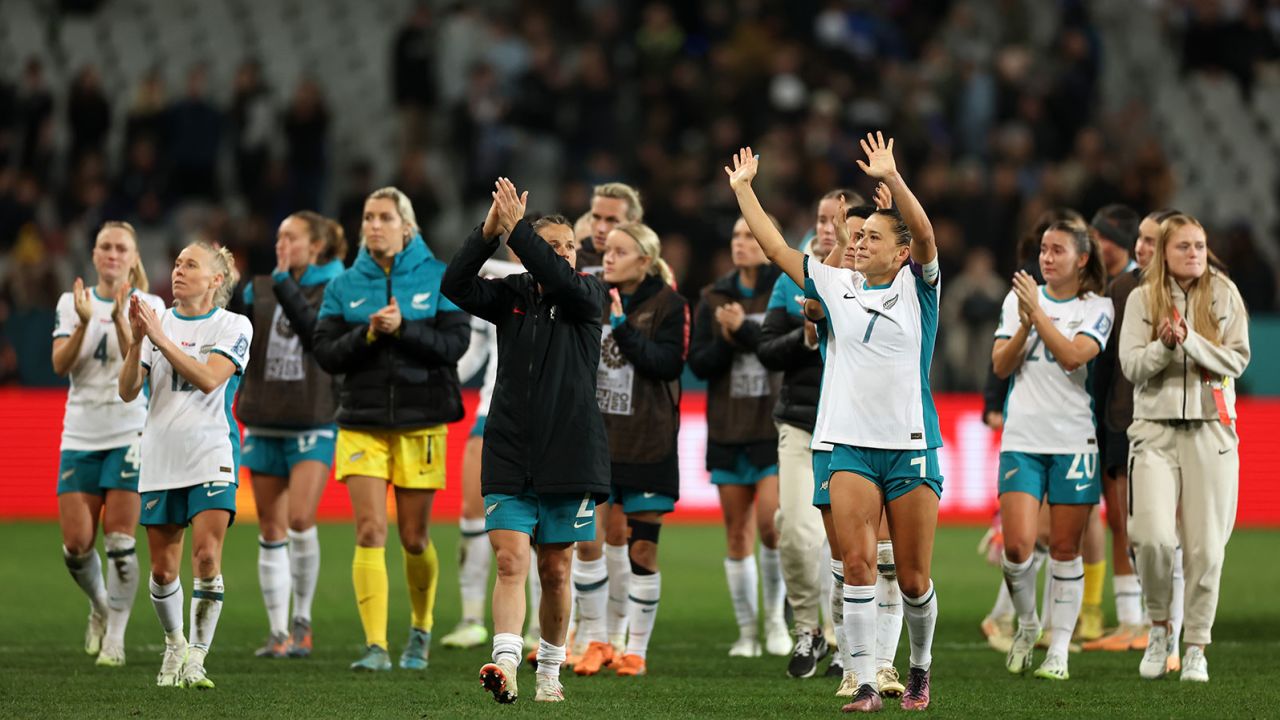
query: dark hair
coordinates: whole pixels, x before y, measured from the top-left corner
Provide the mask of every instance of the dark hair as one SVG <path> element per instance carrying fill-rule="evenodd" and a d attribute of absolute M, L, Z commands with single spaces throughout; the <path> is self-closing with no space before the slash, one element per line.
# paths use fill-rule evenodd
<path fill-rule="evenodd" d="M 1017 265 L 1025 265 L 1039 254 L 1039 245 L 1045 231 L 1056 222 L 1067 222 L 1079 225 L 1082 231 L 1086 225 L 1083 216 L 1078 212 L 1069 208 L 1052 208 L 1041 213 L 1037 218 L 1030 233 L 1020 239 L 1017 246 Z"/>
<path fill-rule="evenodd" d="M 311 210 L 304 210 L 293 213 L 290 217 L 296 217 L 303 221 L 307 224 L 312 241 L 323 240 L 324 247 L 317 257 L 317 265 L 326 264 L 336 259 L 345 259 L 347 252 L 347 242 L 345 238 L 345 232 L 340 224 L 333 220 Z"/>
<path fill-rule="evenodd" d="M 1162 223 L 1169 218 L 1175 215 L 1179 215 L 1183 214 L 1178 210 L 1171 208 L 1160 208 L 1149 213 L 1142 219 L 1151 219 L 1158 223 Z"/>
<path fill-rule="evenodd" d="M 1083 227 L 1071 221 L 1058 221 L 1049 225 L 1044 232 L 1062 232 L 1071 237 L 1073 246 L 1078 255 L 1086 255 L 1088 259 L 1085 266 L 1078 271 L 1079 288 L 1077 298 L 1091 291 L 1098 295 L 1102 295 L 1106 286 L 1106 270 L 1101 257 L 1101 249 L 1099 241 Z"/>
<path fill-rule="evenodd" d="M 871 215 L 876 215 L 883 216 L 889 219 L 891 223 L 891 230 L 894 234 L 896 246 L 909 246 L 912 239 L 911 233 L 907 225 L 898 210 L 891 208 L 889 209 L 876 209 Z"/>
<path fill-rule="evenodd" d="M 1140 219 L 1136 211 L 1124 204 L 1111 204 L 1103 207 L 1097 211 L 1090 222 L 1090 226 L 1104 237 L 1117 245 L 1127 249 L 1131 249 L 1139 234 Z"/>
<path fill-rule="evenodd" d="M 838 188 L 830 191 L 825 194 L 819 199 L 819 204 L 822 200 L 835 199 L 839 199 L 842 195 L 850 206 L 856 206 L 866 204 L 866 201 L 861 194 L 853 190 L 845 188 Z"/>
<path fill-rule="evenodd" d="M 874 205 L 862 204 L 848 208 L 846 215 L 846 219 L 855 217 L 859 217 L 865 220 L 875 213 L 877 209 Z"/>
<path fill-rule="evenodd" d="M 573 232 L 574 223 L 562 214 L 548 214 L 540 217 L 532 222 L 532 230 L 536 233 L 543 228 L 552 225 L 563 225 L 569 228 L 570 232 Z"/>

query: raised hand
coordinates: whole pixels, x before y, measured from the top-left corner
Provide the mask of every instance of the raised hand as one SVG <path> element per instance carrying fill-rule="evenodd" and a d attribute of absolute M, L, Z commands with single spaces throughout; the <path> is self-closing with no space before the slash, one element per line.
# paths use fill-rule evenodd
<path fill-rule="evenodd" d="M 867 161 L 857 160 L 857 164 L 864 173 L 876 179 L 883 179 L 896 174 L 896 163 L 892 154 L 894 141 L 891 137 L 886 145 L 882 132 L 877 131 L 874 136 L 869 132 L 866 139 L 860 140 L 860 144 L 867 157 Z"/>
<path fill-rule="evenodd" d="M 74 283 L 72 294 L 73 298 L 74 308 L 82 324 L 88 324 L 92 315 L 92 303 L 89 289 L 85 288 L 82 278 L 77 277 Z"/>
<path fill-rule="evenodd" d="M 511 231 L 525 215 L 527 205 L 528 191 L 521 194 L 509 179 L 503 177 L 498 179 L 495 185 L 497 189 L 493 195 L 496 207 L 498 224 L 508 232 Z"/>
<path fill-rule="evenodd" d="M 505 233 L 510 229 L 501 227 L 499 223 L 497 204 L 496 192 L 493 192 L 494 200 L 488 211 L 482 227 L 482 234 L 484 238 L 491 239 Z"/>
<path fill-rule="evenodd" d="M 837 209 L 836 216 L 837 220 L 834 224 L 837 242 L 837 246 L 842 248 L 848 245 L 850 241 L 850 235 L 847 223 L 847 203 L 845 195 L 841 194 L 837 201 Z"/>
<path fill-rule="evenodd" d="M 878 209 L 887 210 L 892 208 L 893 201 L 891 192 L 886 184 L 882 182 L 877 184 L 873 197 L 874 204 Z"/>
<path fill-rule="evenodd" d="M 743 186 L 749 186 L 756 175 L 758 170 L 758 156 L 755 155 L 750 147 L 746 147 L 739 150 L 733 158 L 733 167 L 725 166 L 724 170 L 728 176 L 731 187 L 735 188 Z"/>

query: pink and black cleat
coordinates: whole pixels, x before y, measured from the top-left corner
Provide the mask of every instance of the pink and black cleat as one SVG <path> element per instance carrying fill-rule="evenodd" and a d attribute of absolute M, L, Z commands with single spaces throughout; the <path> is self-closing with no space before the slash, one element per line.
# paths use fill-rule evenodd
<path fill-rule="evenodd" d="M 902 698 L 901 707 L 905 710 L 926 710 L 930 704 L 930 671 L 921 668 L 911 667 L 909 673 L 906 690 Z"/>
<path fill-rule="evenodd" d="M 853 700 L 841 708 L 843 713 L 866 712 L 879 712 L 883 707 L 883 701 L 879 692 L 870 684 L 862 684 L 858 688 Z"/>

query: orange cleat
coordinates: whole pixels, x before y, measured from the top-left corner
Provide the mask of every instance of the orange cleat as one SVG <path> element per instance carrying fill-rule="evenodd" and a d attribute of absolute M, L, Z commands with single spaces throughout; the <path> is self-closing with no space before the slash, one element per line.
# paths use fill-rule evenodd
<path fill-rule="evenodd" d="M 525 661 L 536 670 L 537 666 L 537 656 L 538 650 L 535 646 L 525 657 Z"/>
<path fill-rule="evenodd" d="M 593 641 L 589 645 L 581 660 L 574 665 L 574 673 L 580 676 L 589 676 L 599 674 L 604 666 L 612 661 L 614 652 L 612 645 L 606 642 Z"/>
<path fill-rule="evenodd" d="M 1140 626 L 1121 625 L 1114 631 L 1098 639 L 1086 642 L 1082 645 L 1085 651 L 1099 651 L 1122 652 L 1130 650 L 1135 640 L 1140 636 L 1145 637 L 1145 629 Z"/>
<path fill-rule="evenodd" d="M 645 658 L 635 654 L 625 654 L 615 664 L 617 676 L 624 677 L 639 676 L 647 674 L 646 662 Z"/>
<path fill-rule="evenodd" d="M 1137 636 L 1133 640 L 1130 645 L 1130 650 L 1141 651 L 1145 652 L 1147 648 L 1150 628 L 1146 627 L 1143 627 Z"/>

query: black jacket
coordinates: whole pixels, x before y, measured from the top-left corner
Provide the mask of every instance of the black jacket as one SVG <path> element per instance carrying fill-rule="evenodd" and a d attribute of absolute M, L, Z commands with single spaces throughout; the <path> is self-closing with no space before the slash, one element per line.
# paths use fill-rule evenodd
<path fill-rule="evenodd" d="M 441 291 L 461 308 L 496 325 L 498 345 L 497 375 L 485 430 L 482 463 L 482 493 L 518 494 L 530 489 L 540 494 L 590 492 L 600 501 L 610 494 L 610 459 L 605 427 L 596 401 L 596 380 L 601 351 L 602 317 L 608 294 L 601 280 L 576 272 L 521 220 L 512 231 L 507 243 L 530 272 L 499 279 L 482 279 L 476 275 L 499 246 L 499 238 L 485 239 L 479 226 L 472 232 L 445 272 Z"/>
<path fill-rule="evenodd" d="M 811 349 L 804 344 L 803 290 L 788 277 L 782 275 L 777 281 L 762 327 L 756 351 L 761 364 L 771 370 L 784 372 L 783 381 L 773 413 L 774 420 L 812 433 L 815 427 L 823 368 L 822 358 L 817 348 Z"/>
<path fill-rule="evenodd" d="M 385 272 L 362 247 L 353 266 L 328 283 L 312 339 L 312 352 L 323 370 L 340 377 L 337 421 L 340 427 L 360 429 L 404 429 L 428 427 L 460 420 L 464 415 L 456 364 L 470 342 L 470 318 L 440 295 L 440 282 L 444 268 L 417 234 L 394 259 L 390 273 Z M 387 305 L 394 294 L 403 319 L 397 336 L 379 336 L 368 342 L 369 316 Z"/>

